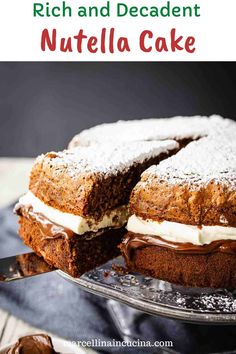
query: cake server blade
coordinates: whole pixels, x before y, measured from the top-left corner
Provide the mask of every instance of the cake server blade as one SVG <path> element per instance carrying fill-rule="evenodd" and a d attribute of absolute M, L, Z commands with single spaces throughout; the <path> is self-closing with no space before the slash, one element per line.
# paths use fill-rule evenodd
<path fill-rule="evenodd" d="M 38 256 L 34 252 L 9 257 L 0 259 L 0 282 L 7 282 L 37 275 L 53 271 L 55 269 L 47 264 L 44 259 Z"/>

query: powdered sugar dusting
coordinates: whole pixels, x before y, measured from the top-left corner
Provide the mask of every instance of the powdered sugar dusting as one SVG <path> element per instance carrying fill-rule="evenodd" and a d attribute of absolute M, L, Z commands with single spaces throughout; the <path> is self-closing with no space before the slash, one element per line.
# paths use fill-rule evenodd
<path fill-rule="evenodd" d="M 49 153 L 42 157 L 44 164 L 48 164 L 53 167 L 54 173 L 66 170 L 71 177 L 75 177 L 79 174 L 94 173 L 113 174 L 117 172 L 122 172 L 126 170 L 135 163 L 141 163 L 150 158 L 158 156 L 162 153 L 165 153 L 171 150 L 178 148 L 178 144 L 174 141 L 168 140 L 167 141 L 153 142 L 155 141 L 145 142 L 133 142 L 120 144 L 108 143 L 100 145 L 98 149 L 97 145 L 86 147 L 80 147 L 57 153 Z"/>
<path fill-rule="evenodd" d="M 154 175 L 159 179 L 168 181 L 171 184 L 178 184 L 187 183 L 194 188 L 210 183 L 212 181 L 219 183 L 224 184 L 233 189 L 236 189 L 236 124 L 232 121 L 229 127 L 219 127 L 207 137 L 191 143 L 174 156 L 162 162 L 157 166 L 153 166 L 144 172 L 143 176 Z"/>
<path fill-rule="evenodd" d="M 199 116 L 191 117 L 178 117 L 158 119 L 147 119 L 124 121 L 119 121 L 115 123 L 103 124 L 99 125 L 83 131 L 74 137 L 70 143 L 68 148 L 72 148 L 78 146 L 87 146 L 95 143 L 114 142 L 146 141 L 155 140 L 159 140 L 174 139 L 178 140 L 185 139 L 196 139 L 210 134 L 210 131 L 215 129 L 220 125 L 225 125 L 229 124 L 229 121 L 216 115 L 209 118 Z"/>
<path fill-rule="evenodd" d="M 227 312 L 231 313 L 236 311 L 236 301 L 232 294 L 229 292 L 224 291 L 226 292 L 222 294 L 220 292 L 216 292 L 212 294 L 206 294 L 202 293 L 200 297 L 195 299 L 194 304 L 194 306 L 202 311 L 214 311 L 219 313 L 223 312 Z"/>
<path fill-rule="evenodd" d="M 177 154 L 158 165 L 148 169 L 144 174 L 153 175 L 172 184 L 187 183 L 193 188 L 201 186 L 212 181 L 225 184 L 229 187 L 235 189 L 236 185 L 235 177 L 236 167 L 236 122 L 215 115 L 210 117 L 178 117 L 163 119 L 147 119 L 128 121 L 121 121 L 109 124 L 103 124 L 84 131 L 75 137 L 69 145 L 72 149 L 80 145 L 79 150 L 67 151 L 59 154 L 53 163 L 66 165 L 69 173 L 72 175 L 79 172 L 101 172 L 105 173 L 124 170 L 134 162 L 140 162 L 159 153 L 175 148 L 174 142 L 164 141 L 170 139 L 180 140 L 185 139 L 197 140 L 189 144 Z"/>

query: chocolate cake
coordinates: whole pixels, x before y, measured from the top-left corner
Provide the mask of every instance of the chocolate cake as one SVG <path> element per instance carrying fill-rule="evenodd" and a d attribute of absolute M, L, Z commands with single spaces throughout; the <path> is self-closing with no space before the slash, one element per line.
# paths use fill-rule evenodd
<path fill-rule="evenodd" d="M 128 203 L 131 190 L 138 181 L 143 170 L 176 152 L 179 147 L 178 143 L 172 140 L 167 141 L 131 142 L 119 144 L 106 143 L 99 146 L 80 147 L 57 153 L 53 152 L 40 156 L 36 161 L 33 167 L 30 179 L 29 192 L 21 198 L 15 209 L 20 217 L 20 235 L 26 244 L 32 248 L 38 255 L 43 257 L 50 265 L 63 270 L 73 276 L 78 277 L 85 272 L 115 257 L 119 254 L 118 246 L 124 234 L 128 215 Z"/>
<path fill-rule="evenodd" d="M 235 232 L 236 218 L 236 184 L 235 180 L 236 134 L 236 125 L 233 121 L 216 116 L 211 117 L 178 117 L 166 119 L 148 119 L 105 124 L 85 130 L 72 139 L 68 150 L 56 153 L 52 152 L 38 158 L 32 170 L 28 193 L 19 200 L 16 210 L 20 217 L 20 234 L 24 242 L 51 265 L 61 269 L 76 277 L 118 255 L 121 250 L 129 270 L 143 273 L 181 285 L 236 288 L 236 236 Z M 129 216 L 127 225 L 128 233 L 124 230 Z M 129 207 L 129 199 L 132 190 Z"/>
<path fill-rule="evenodd" d="M 142 175 L 141 180 L 133 190 L 130 201 L 130 216 L 127 226 L 128 232 L 120 246 L 123 255 L 129 270 L 136 271 L 178 284 L 192 286 L 236 289 L 236 167 L 236 123 L 227 120 L 227 124 L 220 124 L 209 132 L 207 136 L 189 144 L 175 155 L 155 166 L 150 167 Z"/>

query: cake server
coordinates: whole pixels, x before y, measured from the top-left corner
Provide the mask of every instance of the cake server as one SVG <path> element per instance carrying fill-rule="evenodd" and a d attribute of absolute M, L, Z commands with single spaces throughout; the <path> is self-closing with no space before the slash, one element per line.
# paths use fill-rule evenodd
<path fill-rule="evenodd" d="M 7 282 L 37 275 L 53 271 L 55 269 L 47 264 L 43 259 L 32 252 L 33 253 L 28 253 L 9 257 L 0 259 L 0 282 Z"/>

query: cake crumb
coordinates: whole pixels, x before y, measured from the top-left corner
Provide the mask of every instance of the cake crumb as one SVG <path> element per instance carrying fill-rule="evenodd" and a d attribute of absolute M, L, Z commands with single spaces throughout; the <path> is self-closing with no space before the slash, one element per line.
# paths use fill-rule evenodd
<path fill-rule="evenodd" d="M 129 273 L 127 269 L 128 268 L 126 268 L 123 266 L 121 266 L 117 264 L 112 264 L 112 269 L 118 273 L 120 275 L 125 275 Z"/>

